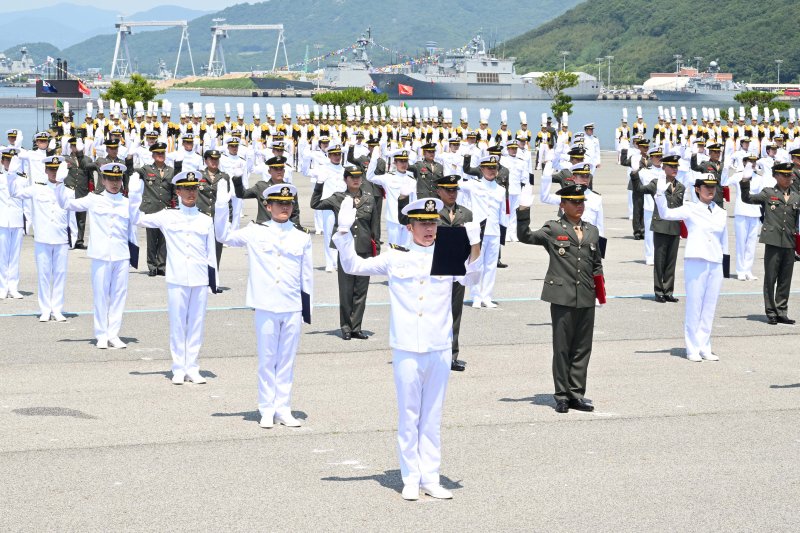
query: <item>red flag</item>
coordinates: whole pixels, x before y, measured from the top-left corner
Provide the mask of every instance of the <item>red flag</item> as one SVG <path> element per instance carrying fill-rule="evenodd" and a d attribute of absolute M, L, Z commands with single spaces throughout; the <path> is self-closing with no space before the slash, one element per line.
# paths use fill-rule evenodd
<path fill-rule="evenodd" d="M 410 86 L 402 84 L 398 84 L 398 94 L 400 95 L 409 96 L 413 96 L 413 92 L 414 90 L 412 86 Z"/>
<path fill-rule="evenodd" d="M 78 80 L 78 88 L 79 92 L 87 96 L 91 94 L 91 90 L 80 80 Z"/>
<path fill-rule="evenodd" d="M 605 284 L 603 275 L 595 275 L 593 276 L 595 283 L 595 292 L 597 300 L 600 304 L 604 304 L 607 302 L 606 295 Z"/>
<path fill-rule="evenodd" d="M 688 229 L 683 220 L 681 220 L 680 223 L 680 237 L 684 239 L 688 238 Z"/>

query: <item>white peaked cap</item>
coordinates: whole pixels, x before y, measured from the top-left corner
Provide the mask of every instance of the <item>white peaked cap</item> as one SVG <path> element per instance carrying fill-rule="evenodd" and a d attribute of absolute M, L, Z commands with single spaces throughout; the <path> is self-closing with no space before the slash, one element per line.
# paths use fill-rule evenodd
<path fill-rule="evenodd" d="M 568 119 L 569 115 L 566 111 L 562 113 L 561 121 L 561 125 L 564 126 L 568 125 Z M 627 111 L 628 110 L 624 109 L 624 114 L 627 115 Z"/>
<path fill-rule="evenodd" d="M 89 116 L 91 116 L 93 111 L 93 102 L 90 101 L 86 103 L 86 114 Z"/>
<path fill-rule="evenodd" d="M 98 98 L 97 102 L 98 106 L 98 112 L 103 112 L 104 108 L 104 102 L 102 98 Z"/>
<path fill-rule="evenodd" d="M 526 112 L 522 111 L 520 111 L 519 114 L 520 124 L 527 124 L 527 116 Z"/>
<path fill-rule="evenodd" d="M 697 119 L 697 112 L 696 108 L 693 107 L 691 110 L 691 113 L 692 119 Z"/>
<path fill-rule="evenodd" d="M 240 118 L 244 118 L 244 104 L 242 103 L 238 103 L 236 104 L 237 112 L 237 117 Z"/>
<path fill-rule="evenodd" d="M 623 108 L 622 111 L 622 118 L 627 122 L 628 115 L 628 111 L 627 108 Z M 562 122 L 563 124 L 563 120 L 562 118 Z M 566 113 L 565 114 L 566 116 Z"/>
<path fill-rule="evenodd" d="M 643 118 L 642 110 L 641 106 L 637 106 L 636 110 L 637 114 L 637 118 Z"/>
<path fill-rule="evenodd" d="M 507 112 L 505 109 L 502 109 L 500 113 L 500 122 L 503 124 L 507 124 L 508 119 Z"/>
<path fill-rule="evenodd" d="M 546 126 L 547 120 L 547 114 L 546 112 L 541 114 L 541 126 Z"/>
<path fill-rule="evenodd" d="M 466 107 L 462 107 L 460 110 L 460 120 L 463 121 L 468 121 L 468 113 Z"/>
<path fill-rule="evenodd" d="M 670 115 L 673 119 L 677 118 L 676 107 L 672 106 L 670 109 Z"/>
<path fill-rule="evenodd" d="M 796 112 L 795 108 L 789 108 L 788 112 L 789 116 L 789 121 L 791 122 L 795 122 L 796 118 Z"/>

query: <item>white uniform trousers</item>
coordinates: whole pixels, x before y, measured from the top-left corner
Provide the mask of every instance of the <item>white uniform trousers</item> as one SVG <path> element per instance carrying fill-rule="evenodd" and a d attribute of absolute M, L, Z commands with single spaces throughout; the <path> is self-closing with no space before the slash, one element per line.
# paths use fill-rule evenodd
<path fill-rule="evenodd" d="M 439 484 L 439 469 L 441 461 L 441 440 L 440 436 L 442 411 L 450 370 L 452 355 L 451 348 L 446 350 L 418 353 L 393 349 L 393 369 L 398 405 L 398 448 L 402 477 L 404 485 Z"/>
<path fill-rule="evenodd" d="M 322 232 L 323 224 L 323 215 L 325 211 L 321 210 L 316 210 L 315 208 L 314 213 L 314 223 L 315 233 L 319 234 Z"/>
<path fill-rule="evenodd" d="M 38 273 L 38 300 L 40 308 L 40 314 L 49 316 L 56 313 L 62 313 L 64 302 L 64 292 L 66 279 L 68 254 L 69 248 L 68 244 L 47 244 L 35 242 L 35 255 Z"/>
<path fill-rule="evenodd" d="M 473 301 L 478 300 L 484 303 L 492 301 L 493 295 L 493 290 L 495 285 L 500 246 L 500 237 L 495 235 L 484 235 L 482 243 L 482 255 L 483 267 L 480 283 L 474 286 L 471 290 Z"/>
<path fill-rule="evenodd" d="M 738 276 L 752 275 L 752 271 L 758 239 L 758 235 L 761 224 L 758 217 L 754 217 L 739 215 L 735 215 L 734 220 L 735 228 L 736 250 L 736 272 Z"/>
<path fill-rule="evenodd" d="M 99 341 L 107 341 L 118 337 L 127 295 L 129 267 L 129 260 L 108 261 L 92 259 L 92 280 L 94 307 L 94 336 Z"/>
<path fill-rule="evenodd" d="M 406 247 L 411 241 L 411 236 L 406 226 L 398 223 L 389 221 L 387 219 L 387 235 L 388 243 Z"/>
<path fill-rule="evenodd" d="M 654 265 L 654 241 L 653 232 L 651 229 L 651 223 L 653 216 L 653 211 L 649 211 L 645 209 L 644 212 L 644 226 L 645 230 L 644 243 L 644 255 L 646 265 Z"/>
<path fill-rule="evenodd" d="M 633 191 L 629 190 L 627 195 L 628 201 L 628 220 L 632 220 L 633 218 Z"/>
<path fill-rule="evenodd" d="M 23 228 L 0 228 L 0 298 L 5 298 L 10 291 L 17 291 L 19 282 L 19 264 L 23 233 Z"/>
<path fill-rule="evenodd" d="M 334 212 L 326 209 L 323 213 L 323 229 L 325 264 L 325 268 L 329 271 L 337 269 L 338 257 L 338 250 L 330 245 L 332 234 L 334 230 L 335 218 Z"/>
<path fill-rule="evenodd" d="M 190 371 L 199 370 L 198 359 L 204 333 L 204 324 L 208 294 L 208 286 L 199 286 L 191 287 L 167 283 L 170 330 L 170 349 L 173 361 L 172 368 L 173 376 L 185 375 Z"/>
<path fill-rule="evenodd" d="M 702 259 L 686 258 L 684 266 L 686 301 L 685 318 L 685 342 L 688 355 L 711 355 L 711 334 L 715 310 L 723 279 L 722 264 L 710 262 Z"/>
<path fill-rule="evenodd" d="M 300 311 L 277 313 L 255 309 L 255 324 L 258 358 L 258 406 L 261 416 L 291 415 L 291 391 L 293 380 L 293 368 L 300 337 L 302 320 Z"/>
<path fill-rule="evenodd" d="M 509 203 L 510 213 L 508 217 L 509 219 L 507 230 L 506 240 L 509 242 L 518 242 L 517 235 L 517 224 L 516 211 L 519 206 L 520 196 L 519 194 L 509 194 Z"/>

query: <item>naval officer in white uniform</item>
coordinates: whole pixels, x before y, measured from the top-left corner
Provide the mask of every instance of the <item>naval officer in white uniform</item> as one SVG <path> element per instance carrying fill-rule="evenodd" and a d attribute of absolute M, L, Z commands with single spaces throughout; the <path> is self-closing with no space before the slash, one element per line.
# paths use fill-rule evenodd
<path fill-rule="evenodd" d="M 208 293 L 216 289 L 216 244 L 213 220 L 210 216 L 200 212 L 196 204 L 201 173 L 197 171 L 184 171 L 174 176 L 172 180 L 179 202 L 178 209 L 166 209 L 150 214 L 142 213 L 138 207 L 141 203 L 144 182 L 135 175 L 131 177 L 130 196 L 135 215 L 132 222 L 143 227 L 160 229 L 164 234 L 167 250 L 166 277 L 170 326 L 170 350 L 172 358 L 172 383 L 182 385 L 187 377 L 192 383 L 201 384 L 206 382 L 199 369 L 198 358 L 203 339 Z M 133 185 L 135 181 L 141 182 L 141 185 Z"/>
<path fill-rule="evenodd" d="M 232 232 L 228 216 L 228 202 L 230 195 L 227 185 L 221 183 L 217 196 L 214 219 L 218 240 L 229 246 L 247 247 L 250 271 L 245 305 L 255 308 L 255 323 L 258 357 L 258 406 L 261 416 L 260 427 L 271 428 L 275 422 L 291 427 L 300 426 L 300 422 L 292 415 L 290 406 L 294 361 L 299 342 L 302 321 L 310 322 L 311 299 L 313 284 L 313 272 L 311 236 L 305 231 L 298 229 L 290 220 L 297 188 L 290 184 L 276 184 L 264 190 L 263 195 L 273 220 L 252 224 Z"/>
<path fill-rule="evenodd" d="M 350 228 L 356 217 L 356 211 L 351 198 L 345 198 L 338 214 L 339 226 L 333 240 L 339 251 L 342 268 L 349 274 L 364 276 L 388 275 L 390 295 L 390 342 L 399 413 L 398 442 L 401 471 L 404 487 L 402 495 L 405 500 L 418 500 L 420 489 L 436 498 L 452 499 L 452 493 L 439 484 L 439 470 L 441 459 L 440 432 L 442 409 L 452 358 L 452 284 L 456 280 L 466 286 L 478 283 L 481 275 L 480 225 L 477 221 L 465 224 L 471 247 L 465 277 L 432 276 L 431 272 L 439 214 L 444 205 L 440 199 L 425 198 L 410 202 L 401 212 L 409 217 L 408 230 L 413 238 L 408 249 L 395 245 L 377 257 L 363 258 L 357 255 Z"/>
<path fill-rule="evenodd" d="M 24 298 L 18 291 L 19 277 L 19 264 L 24 228 L 24 212 L 22 199 L 11 197 L 8 187 L 8 181 L 4 175 L 10 167 L 11 159 L 18 154 L 18 149 L 11 147 L 2 150 L 2 166 L 0 166 L 0 300 L 8 297 L 18 299 Z"/>

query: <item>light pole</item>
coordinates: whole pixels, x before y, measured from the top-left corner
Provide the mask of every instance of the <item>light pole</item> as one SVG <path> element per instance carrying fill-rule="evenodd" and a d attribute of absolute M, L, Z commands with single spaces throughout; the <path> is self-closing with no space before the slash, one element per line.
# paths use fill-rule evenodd
<path fill-rule="evenodd" d="M 560 54 L 563 58 L 563 70 L 565 73 L 566 69 L 566 57 L 571 53 L 568 51 L 560 51 Z"/>
<path fill-rule="evenodd" d="M 699 67 L 701 60 L 702 62 L 703 57 L 699 56 L 695 56 L 694 59 L 696 62 L 696 68 L 699 75 Z"/>
<path fill-rule="evenodd" d="M 597 77 L 598 87 L 601 82 L 601 69 L 602 63 L 604 59 L 603 57 L 599 57 L 595 59 L 598 63 L 598 75 Z"/>
<path fill-rule="evenodd" d="M 318 68 L 317 69 L 318 72 L 320 69 L 320 56 L 319 52 L 322 48 L 322 44 L 316 42 L 313 46 L 316 52 Z M 317 89 L 318 91 L 320 87 L 320 83 L 321 73 L 317 72 Z"/>
<path fill-rule="evenodd" d="M 780 85 L 780 68 L 783 61 L 784 60 L 778 59 L 776 59 L 775 62 L 777 65 L 777 84 Z"/>
<path fill-rule="evenodd" d="M 608 84 L 607 89 L 610 89 L 611 85 L 611 62 L 614 58 L 614 56 L 613 55 L 609 55 L 604 58 L 608 60 Z"/>
<path fill-rule="evenodd" d="M 680 71 L 680 67 L 682 56 L 681 54 L 674 54 L 674 56 L 676 63 L 676 90 L 679 90 L 679 86 L 678 79 Z"/>

